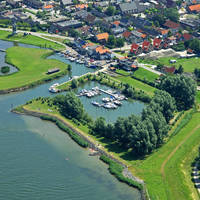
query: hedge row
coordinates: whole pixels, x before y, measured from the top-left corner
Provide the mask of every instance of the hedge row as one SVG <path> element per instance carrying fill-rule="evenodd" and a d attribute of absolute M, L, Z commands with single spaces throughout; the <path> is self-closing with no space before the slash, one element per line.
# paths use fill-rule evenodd
<path fill-rule="evenodd" d="M 175 135 L 184 127 L 185 127 L 192 118 L 193 113 L 194 115 L 195 109 L 192 110 L 183 117 L 183 118 L 176 128 L 173 132 L 170 137 L 174 136 Z"/>
<path fill-rule="evenodd" d="M 65 132 L 76 142 L 81 146 L 85 148 L 88 147 L 88 142 L 84 140 L 84 139 L 74 132 L 60 121 L 58 120 L 54 117 L 43 115 L 39 117 L 43 120 L 46 120 L 54 122 L 59 128 Z"/>
<path fill-rule="evenodd" d="M 104 155 L 101 155 L 100 157 L 100 161 L 101 160 L 110 166 L 109 167 L 108 169 L 111 174 L 115 176 L 118 180 L 138 189 L 141 191 L 143 190 L 143 185 L 142 185 L 135 181 L 131 179 L 124 177 L 123 172 L 122 174 L 123 170 L 123 166 L 122 166 L 116 162 Z"/>

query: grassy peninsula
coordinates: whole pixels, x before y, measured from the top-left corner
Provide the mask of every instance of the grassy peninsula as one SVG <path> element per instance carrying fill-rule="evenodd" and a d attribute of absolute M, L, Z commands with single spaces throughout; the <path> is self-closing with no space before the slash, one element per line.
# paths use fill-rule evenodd
<path fill-rule="evenodd" d="M 11 32 L 0 30 L 0 39 L 3 40 L 12 41 L 27 44 L 38 46 L 44 48 L 48 48 L 53 49 L 59 51 L 65 49 L 64 45 L 58 44 L 58 43 L 47 40 L 44 39 L 36 36 L 30 35 L 25 35 L 22 33 L 18 33 L 17 35 L 11 36 Z"/>
<path fill-rule="evenodd" d="M 45 59 L 52 54 L 53 54 L 53 50 L 41 49 L 32 48 L 16 47 L 11 47 L 6 50 L 6 62 L 18 68 L 19 71 L 13 74 L 5 76 L 1 76 L 0 79 L 0 90 L 6 90 L 23 87 L 27 86 L 31 86 L 40 82 L 47 81 L 64 74 L 67 73 L 68 65 L 57 60 L 51 59 Z M 53 68 L 59 68 L 60 70 L 59 72 L 49 75 L 46 74 L 47 71 Z"/>

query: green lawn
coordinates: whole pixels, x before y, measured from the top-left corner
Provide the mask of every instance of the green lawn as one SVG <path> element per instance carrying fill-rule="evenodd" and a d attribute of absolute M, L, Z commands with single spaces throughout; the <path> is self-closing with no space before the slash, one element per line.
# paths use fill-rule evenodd
<path fill-rule="evenodd" d="M 124 83 L 127 83 L 134 87 L 134 88 L 138 90 L 142 90 L 148 94 L 152 96 L 154 95 L 154 91 L 157 89 L 153 87 L 143 83 L 144 82 L 139 81 L 134 79 L 129 76 L 120 76 L 122 75 L 119 76 L 112 79 L 116 79 Z"/>
<path fill-rule="evenodd" d="M 15 66 L 19 69 L 19 71 L 13 74 L 4 76 L 0 76 L 0 90 L 3 90 L 25 86 L 35 83 L 39 81 L 48 80 L 67 72 L 67 69 L 68 65 L 57 60 L 51 59 L 47 59 L 45 58 L 53 53 L 53 51 L 51 50 L 32 48 L 16 47 L 12 47 L 7 49 L 6 54 L 6 61 L 11 64 Z M 59 68 L 60 72 L 55 73 L 51 75 L 47 75 L 46 73 L 48 70 L 53 68 Z"/>
<path fill-rule="evenodd" d="M 143 80 L 145 79 L 149 81 L 154 82 L 154 80 L 158 78 L 160 76 L 143 68 L 138 68 L 138 70 L 136 70 L 133 74 L 133 76 L 142 80 Z"/>
<path fill-rule="evenodd" d="M 63 50 L 65 47 L 62 45 L 58 44 L 54 42 L 49 41 L 39 37 L 31 35 L 23 36 L 23 34 L 22 33 L 18 33 L 17 35 L 11 37 L 7 37 L 11 34 L 11 32 L 5 31 L 0 30 L 0 39 L 5 40 L 11 41 L 15 41 L 21 43 L 29 44 L 45 48 L 51 48 L 57 50 Z"/>
<path fill-rule="evenodd" d="M 183 66 L 185 72 L 193 72 L 195 68 L 200 68 L 200 59 L 199 57 L 189 58 L 182 58 L 166 57 L 162 57 L 164 58 L 160 58 L 156 60 L 146 59 L 143 60 L 141 59 L 138 61 L 142 63 L 153 64 L 158 65 L 156 64 L 160 63 L 167 66 L 176 66 L 174 67 L 178 68 L 180 64 L 181 65 Z M 176 60 L 177 62 L 173 64 L 170 63 L 170 60 Z"/>

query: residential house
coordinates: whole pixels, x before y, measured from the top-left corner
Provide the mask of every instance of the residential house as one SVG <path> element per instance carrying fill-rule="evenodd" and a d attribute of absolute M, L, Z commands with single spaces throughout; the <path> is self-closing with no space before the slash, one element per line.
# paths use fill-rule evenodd
<path fill-rule="evenodd" d="M 179 31 L 180 27 L 180 24 L 174 22 L 170 20 L 167 20 L 164 25 L 165 27 L 169 29 L 172 33 L 173 34 Z"/>
<path fill-rule="evenodd" d="M 140 13 L 145 11 L 146 9 L 154 7 L 153 6 L 153 4 L 147 2 L 143 3 L 138 0 L 133 0 L 135 1 L 132 1 L 124 3 L 119 4 L 119 8 L 122 14 L 127 14 Z"/>
<path fill-rule="evenodd" d="M 150 41 L 145 40 L 142 44 L 142 48 L 143 52 L 147 53 L 153 50 L 153 47 Z"/>
<path fill-rule="evenodd" d="M 76 20 L 69 20 L 71 21 L 66 21 L 55 23 L 52 24 L 50 28 L 51 31 L 54 32 L 60 32 L 67 31 L 72 28 L 77 28 L 82 26 L 82 23 L 80 21 Z"/>
<path fill-rule="evenodd" d="M 200 4 L 194 4 L 196 5 L 192 5 L 188 6 L 188 11 L 191 13 L 199 13 L 200 11 Z"/>
<path fill-rule="evenodd" d="M 138 44 L 134 43 L 133 43 L 131 47 L 131 48 L 130 52 L 134 54 L 134 55 L 138 55 L 138 54 L 142 53 L 142 49 Z"/>
<path fill-rule="evenodd" d="M 131 41 L 134 43 L 139 43 L 143 42 L 146 37 L 146 34 L 145 34 L 141 32 L 137 31 L 133 30 L 135 31 L 131 31 Z"/>
<path fill-rule="evenodd" d="M 108 50 L 110 49 L 108 49 L 103 46 L 98 46 L 95 50 L 95 57 L 99 60 L 106 60 L 111 58 L 111 52 Z"/>
<path fill-rule="evenodd" d="M 174 74 L 176 70 L 176 68 L 174 66 L 170 67 L 165 66 L 163 69 L 163 72 L 169 74 Z"/>
<path fill-rule="evenodd" d="M 119 68 L 120 68 L 126 71 L 133 71 L 137 69 L 138 67 L 138 66 L 137 62 L 133 62 L 129 60 L 126 58 L 124 59 L 122 59 L 118 61 Z"/>
<path fill-rule="evenodd" d="M 88 4 L 78 4 L 76 5 L 75 6 L 76 10 L 80 10 L 87 9 L 88 8 Z"/>
<path fill-rule="evenodd" d="M 96 40 L 97 42 L 105 44 L 107 41 L 109 37 L 109 35 L 106 31 L 105 33 L 101 33 L 96 35 Z"/>
<path fill-rule="evenodd" d="M 185 33 L 182 35 L 182 40 L 185 41 L 191 40 L 193 37 L 191 34 Z"/>
<path fill-rule="evenodd" d="M 162 48 L 164 43 L 163 43 L 162 39 L 158 38 L 154 38 L 153 43 L 153 45 L 154 49 L 158 50 Z"/>
<path fill-rule="evenodd" d="M 42 8 L 44 4 L 45 3 L 40 2 L 42 1 L 36 0 L 23 0 L 24 4 L 31 7 L 35 9 L 42 9 Z"/>
<path fill-rule="evenodd" d="M 71 0 L 61 0 L 60 3 L 62 8 L 65 8 L 67 6 L 73 5 L 73 1 Z"/>
<path fill-rule="evenodd" d="M 44 7 L 43 5 L 43 10 L 46 11 L 52 11 L 53 9 L 53 5 L 45 5 Z"/>

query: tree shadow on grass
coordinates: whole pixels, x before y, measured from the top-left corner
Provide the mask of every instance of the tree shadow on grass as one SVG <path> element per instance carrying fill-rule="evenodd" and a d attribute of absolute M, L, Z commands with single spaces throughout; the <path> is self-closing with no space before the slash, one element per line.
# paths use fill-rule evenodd
<path fill-rule="evenodd" d="M 111 140 L 100 136 L 96 136 L 99 140 L 101 142 L 105 144 L 106 144 L 105 147 L 108 151 L 109 152 L 113 152 L 119 154 L 120 154 L 119 157 L 127 161 L 139 160 L 143 160 L 146 158 L 143 156 L 134 154 L 131 150 L 127 151 L 125 150 L 121 147 L 115 142 L 111 141 Z"/>

